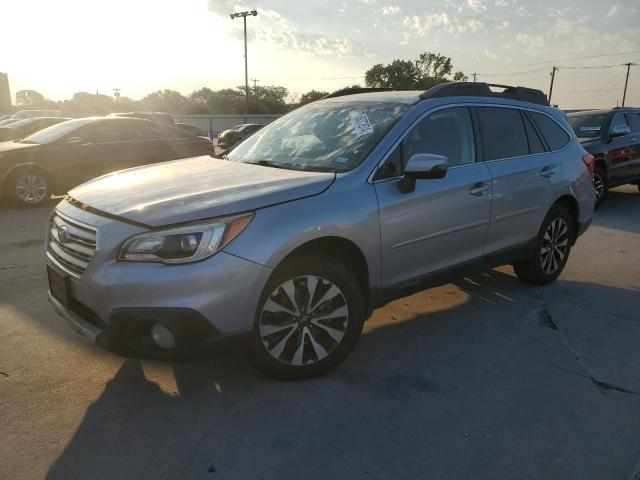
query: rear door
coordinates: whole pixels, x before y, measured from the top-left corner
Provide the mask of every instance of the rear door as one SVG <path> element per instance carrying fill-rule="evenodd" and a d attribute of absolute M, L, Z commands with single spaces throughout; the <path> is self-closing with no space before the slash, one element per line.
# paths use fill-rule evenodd
<path fill-rule="evenodd" d="M 554 191 L 552 187 L 554 174 L 559 165 L 558 157 L 547 153 L 547 148 L 532 120 L 521 109 L 504 106 L 477 106 L 476 111 L 482 138 L 484 158 L 493 178 L 493 197 L 491 217 L 485 250 L 485 254 L 492 254 L 524 245 L 536 237 L 538 230 L 545 215 L 544 208 L 550 201 Z M 565 132 L 567 145 L 570 136 Z"/>
<path fill-rule="evenodd" d="M 379 215 L 382 245 L 383 285 L 387 287 L 411 282 L 433 273 L 482 258 L 491 206 L 490 174 L 486 165 L 478 161 L 472 119 L 469 107 L 455 107 L 438 110 L 429 114 L 415 125 L 395 148 L 378 171 L 374 180 L 374 184 L 379 203 Z M 398 186 L 404 165 L 411 156 L 418 153 L 432 153 L 446 156 L 449 160 L 449 167 L 445 177 L 441 179 L 417 180 L 414 192 L 400 193 Z"/>

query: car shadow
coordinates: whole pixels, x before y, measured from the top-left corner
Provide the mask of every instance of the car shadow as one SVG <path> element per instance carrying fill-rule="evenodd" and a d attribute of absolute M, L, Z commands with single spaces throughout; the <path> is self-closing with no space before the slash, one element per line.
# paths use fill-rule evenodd
<path fill-rule="evenodd" d="M 640 212 L 640 193 L 636 186 L 623 186 L 609 191 L 606 201 L 594 212 L 593 225 L 636 233 L 640 233 L 640 217 L 637 212 Z"/>
<path fill-rule="evenodd" d="M 636 422 L 628 422 L 638 406 L 634 391 L 640 391 L 640 380 L 633 371 L 640 359 L 634 341 L 640 336 L 640 316 L 629 310 L 639 297 L 640 291 L 564 280 L 547 287 L 535 289 L 520 283 L 512 275 L 496 269 L 402 299 L 376 311 L 366 326 L 361 342 L 346 363 L 325 377 L 294 383 L 272 381 L 255 372 L 241 356 L 224 350 L 205 362 L 169 364 L 175 380 L 175 392 L 147 377 L 147 361 L 127 359 L 92 405 L 61 455 L 49 469 L 47 479 L 90 478 L 248 478 L 426 478 L 469 478 L 481 471 L 484 478 L 537 478 L 609 478 L 635 454 L 638 438 Z M 625 371 L 614 382 L 608 383 L 616 368 Z M 602 311 L 602 305 L 616 304 L 616 311 Z"/>

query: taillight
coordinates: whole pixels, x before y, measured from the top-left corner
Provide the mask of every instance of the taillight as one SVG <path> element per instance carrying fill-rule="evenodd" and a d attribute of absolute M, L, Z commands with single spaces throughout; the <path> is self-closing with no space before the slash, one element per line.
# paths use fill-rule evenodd
<path fill-rule="evenodd" d="M 585 164 L 590 172 L 592 173 L 594 172 L 595 162 L 594 156 L 588 153 L 584 153 L 582 157 L 582 159 Z"/>

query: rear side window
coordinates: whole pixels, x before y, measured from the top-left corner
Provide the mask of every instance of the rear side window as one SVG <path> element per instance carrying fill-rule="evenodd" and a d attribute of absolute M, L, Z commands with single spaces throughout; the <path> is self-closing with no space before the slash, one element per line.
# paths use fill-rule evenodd
<path fill-rule="evenodd" d="M 551 151 L 559 150 L 566 146 L 569 143 L 570 139 L 569 135 L 553 120 L 549 117 L 540 113 L 534 112 L 529 112 L 529 113 L 538 127 Z"/>
<path fill-rule="evenodd" d="M 529 154 L 529 146 L 524 124 L 522 117 L 518 109 L 493 107 L 477 107 L 477 114 L 483 139 L 484 155 L 484 160 L 492 160 L 523 156 Z"/>
<path fill-rule="evenodd" d="M 623 113 L 618 113 L 614 116 L 610 129 L 612 129 L 616 126 L 629 126 Z"/>
<path fill-rule="evenodd" d="M 632 133 L 640 133 L 640 113 L 637 113 L 633 112 L 631 113 L 627 113 L 626 115 L 627 119 L 632 131 Z"/>
<path fill-rule="evenodd" d="M 539 136 L 528 117 L 524 114 L 524 121 L 529 144 L 530 153 L 535 154 L 544 153 L 546 150 Z"/>

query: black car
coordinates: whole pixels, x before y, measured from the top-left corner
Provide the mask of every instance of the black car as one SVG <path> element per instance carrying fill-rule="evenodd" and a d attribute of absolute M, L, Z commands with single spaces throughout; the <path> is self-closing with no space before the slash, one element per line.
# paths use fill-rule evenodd
<path fill-rule="evenodd" d="M 596 207 L 600 205 L 605 201 L 609 188 L 625 184 L 636 184 L 640 191 L 640 109 L 625 107 L 606 110 L 596 110 L 571 113 L 567 115 L 570 124 L 585 149 L 595 157 L 594 184 L 597 195 Z"/>
<path fill-rule="evenodd" d="M 182 123 L 176 123 L 175 126 L 186 132 L 193 134 L 191 135 L 200 136 L 207 136 L 207 132 L 206 132 L 202 129 L 199 127 L 190 124 Z"/>
<path fill-rule="evenodd" d="M 205 138 L 193 136 L 177 128 L 146 120 L 133 118 L 118 118 L 91 117 L 66 121 L 39 131 L 19 141 L 0 143 L 0 197 L 6 197 L 20 206 L 38 206 L 47 201 L 51 194 L 63 194 L 69 189 L 96 177 L 115 171 L 148 164 L 211 154 L 213 150 L 211 141 Z"/>
<path fill-rule="evenodd" d="M 22 120 L 18 120 L 5 126 L 0 127 L 0 142 L 3 142 L 23 138 L 47 127 L 69 120 L 69 118 L 53 117 L 37 117 Z"/>
<path fill-rule="evenodd" d="M 132 112 L 127 112 L 113 113 L 108 116 L 111 117 L 119 117 L 136 118 L 148 120 L 164 124 L 171 126 L 176 126 L 173 118 L 170 114 L 162 112 L 155 112 L 137 111 Z"/>
<path fill-rule="evenodd" d="M 217 146 L 225 150 L 230 150 L 236 146 L 241 142 L 265 126 L 261 124 L 243 124 L 233 127 L 232 129 L 226 130 L 219 134 L 217 141 Z"/>

